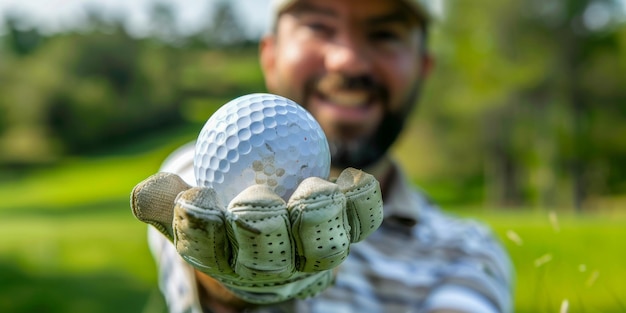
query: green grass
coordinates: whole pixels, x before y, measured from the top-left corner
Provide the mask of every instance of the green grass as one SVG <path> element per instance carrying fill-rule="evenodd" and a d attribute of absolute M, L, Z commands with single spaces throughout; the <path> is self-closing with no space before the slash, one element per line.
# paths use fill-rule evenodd
<path fill-rule="evenodd" d="M 198 125 L 163 132 L 90 157 L 68 159 L 56 167 L 28 171 L 6 170 L 0 174 L 0 234 L 0 302 L 0 312 L 158 312 L 164 310 L 164 303 L 157 290 L 155 267 L 146 244 L 146 226 L 134 219 L 129 207 L 129 193 L 134 185 L 156 171 L 164 157 L 178 145 L 191 139 Z"/>
<path fill-rule="evenodd" d="M 164 312 L 164 303 L 156 288 L 157 281 L 155 268 L 146 243 L 146 226 L 134 219 L 128 205 L 128 195 L 134 184 L 156 171 L 161 160 L 176 146 L 187 141 L 197 133 L 198 124 L 179 129 L 167 131 L 94 156 L 70 159 L 56 167 L 26 172 L 11 172 L 0 173 L 0 268 L 0 312 Z M 456 214 L 476 216 L 491 225 L 510 253 L 517 271 L 516 286 L 516 312 L 558 312 L 565 298 L 569 303 L 569 312 L 626 312 L 625 280 L 626 238 L 626 216 L 559 214 L 558 232 L 546 213 L 534 211 L 470 211 L 454 208 Z M 519 246 L 506 235 L 513 230 L 524 241 Z M 537 266 L 536 261 L 548 254 L 551 259 Z"/>
<path fill-rule="evenodd" d="M 626 237 L 626 216 L 592 215 L 576 215 L 565 213 L 556 214 L 556 223 L 547 212 L 491 212 L 487 214 L 479 214 L 479 218 L 489 223 L 495 232 L 502 240 L 510 254 L 516 269 L 516 312 L 559 312 L 563 302 L 567 301 L 569 305 L 569 312 L 626 312 L 626 280 L 626 267 L 623 262 L 626 258 L 626 246 L 623 241 Z M 511 240 L 511 232 L 518 235 L 521 241 Z"/>

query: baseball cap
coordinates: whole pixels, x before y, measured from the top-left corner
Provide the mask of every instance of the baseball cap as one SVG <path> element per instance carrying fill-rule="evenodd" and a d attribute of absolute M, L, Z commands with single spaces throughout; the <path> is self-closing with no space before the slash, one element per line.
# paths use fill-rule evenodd
<path fill-rule="evenodd" d="M 433 7 L 433 2 L 437 2 L 437 0 L 397 0 L 402 2 L 417 16 L 419 20 L 426 24 L 430 22 L 434 16 Z M 291 5 L 295 3 L 298 0 L 273 0 L 271 4 L 271 25 L 275 25 L 274 24 L 278 16 Z"/>

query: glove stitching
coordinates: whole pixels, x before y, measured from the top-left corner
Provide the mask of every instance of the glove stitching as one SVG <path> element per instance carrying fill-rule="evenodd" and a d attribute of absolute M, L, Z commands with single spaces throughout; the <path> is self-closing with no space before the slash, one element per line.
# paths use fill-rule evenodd
<path fill-rule="evenodd" d="M 304 256 L 309 249 L 313 249 L 318 243 L 305 243 L 302 239 L 307 234 L 303 234 L 299 231 L 302 227 L 302 223 L 307 219 L 302 216 L 316 212 L 329 210 L 329 208 L 336 208 L 338 205 L 343 207 L 345 203 L 345 195 L 341 192 L 332 192 L 325 194 L 320 194 L 314 197 L 302 199 L 293 207 L 298 209 L 292 213 L 292 222 L 294 226 L 294 239 L 296 243 L 296 267 L 299 271 L 308 270 L 306 271 L 315 270 L 319 272 L 319 267 L 322 261 L 326 264 L 329 262 L 334 264 L 336 260 L 318 260 L 312 265 L 313 260 L 309 260 Z M 335 216 L 334 220 L 342 219 L 342 227 L 349 235 L 349 225 L 345 219 L 345 211 L 341 210 Z M 311 207 L 306 204 L 325 201 L 329 202 L 322 206 Z M 315 228 L 319 228 L 322 224 L 318 224 Z M 321 232 L 318 229 L 317 233 Z M 344 236 L 343 233 L 339 235 Z M 321 249 L 319 246 L 317 249 Z M 323 266 L 327 267 L 328 265 Z"/>
<path fill-rule="evenodd" d="M 332 204 L 334 204 L 342 202 L 341 199 L 340 193 L 334 193 L 330 195 L 320 195 L 310 198 L 302 198 L 298 199 L 300 202 L 295 205 L 294 206 L 294 207 L 324 200 L 330 199 L 332 202 Z M 306 212 L 323 210 L 327 208 L 327 206 L 321 206 L 323 207 L 318 207 L 314 208 L 306 207 Z M 299 210 L 302 211 L 302 209 Z"/>
<path fill-rule="evenodd" d="M 258 209 L 275 210 L 275 209 L 284 207 L 284 204 L 280 204 L 269 206 L 258 205 L 244 204 L 235 204 L 237 205 L 233 205 L 229 210 L 229 211 L 238 209 L 243 208 Z"/>
<path fill-rule="evenodd" d="M 316 275 L 323 272 L 314 273 L 296 272 L 302 275 L 294 275 L 294 277 L 283 279 L 279 281 L 252 282 L 244 281 L 242 280 L 246 278 L 239 276 L 221 277 L 219 278 L 221 282 L 227 285 L 235 286 L 248 287 L 259 287 L 263 284 L 272 284 L 272 286 L 280 286 L 285 285 L 302 280 L 311 276 Z M 322 271 L 327 272 L 328 270 Z"/>
<path fill-rule="evenodd" d="M 347 211 L 352 213 L 355 220 L 353 220 L 352 226 L 358 227 L 358 237 L 355 230 L 354 236 L 351 241 L 353 243 L 359 242 L 364 237 L 369 235 L 371 231 L 375 226 L 377 217 L 375 217 L 373 212 L 374 206 L 370 206 L 369 209 L 370 214 L 369 217 L 369 229 L 365 229 L 360 226 L 367 226 L 365 225 L 361 225 L 362 217 L 360 210 L 357 209 L 355 204 L 353 202 L 352 205 L 347 205 L 352 208 Z M 361 203 L 371 203 L 372 200 L 370 196 L 368 195 L 365 200 L 359 198 L 359 193 L 362 193 L 375 186 L 375 181 L 371 181 L 371 182 L 358 188 L 351 190 L 344 191 L 347 193 L 346 198 L 353 199 Z M 375 187 L 373 193 L 377 195 L 378 191 Z M 380 204 L 380 199 L 376 200 L 376 204 Z M 360 225 L 354 225 L 358 220 Z"/>
<path fill-rule="evenodd" d="M 211 228 L 210 231 L 210 238 L 212 238 L 212 243 L 213 256 L 215 256 L 215 262 L 219 271 L 221 272 L 225 271 L 224 270 L 221 265 L 221 262 L 219 262 L 217 247 L 218 245 L 216 239 L 216 230 L 215 228 Z"/>

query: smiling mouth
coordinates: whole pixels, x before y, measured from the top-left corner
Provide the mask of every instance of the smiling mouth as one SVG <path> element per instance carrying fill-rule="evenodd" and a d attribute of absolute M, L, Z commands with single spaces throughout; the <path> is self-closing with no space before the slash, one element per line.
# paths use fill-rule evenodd
<path fill-rule="evenodd" d="M 329 93 L 319 92 L 316 93 L 317 97 L 321 99 L 325 104 L 331 104 L 342 108 L 349 109 L 365 109 L 373 104 L 372 97 L 370 93 L 361 91 L 334 91 Z"/>
<path fill-rule="evenodd" d="M 372 105 L 374 99 L 373 88 L 365 88 L 368 86 L 359 86 L 357 87 L 351 86 L 350 78 L 347 78 L 340 75 L 330 75 L 322 79 L 317 86 L 317 89 L 315 93 L 317 97 L 327 104 L 347 109 L 364 109 Z"/>

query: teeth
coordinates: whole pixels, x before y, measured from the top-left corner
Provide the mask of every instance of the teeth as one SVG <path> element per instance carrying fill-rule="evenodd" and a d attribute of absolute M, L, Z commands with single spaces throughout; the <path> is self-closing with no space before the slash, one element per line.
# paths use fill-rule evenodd
<path fill-rule="evenodd" d="M 361 105 L 366 103 L 368 99 L 368 94 L 364 92 L 336 92 L 331 94 L 327 94 L 326 96 L 328 100 L 338 105 L 346 107 L 357 107 Z"/>

